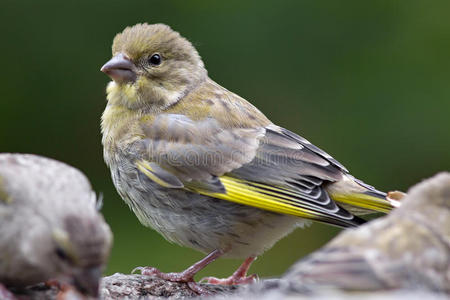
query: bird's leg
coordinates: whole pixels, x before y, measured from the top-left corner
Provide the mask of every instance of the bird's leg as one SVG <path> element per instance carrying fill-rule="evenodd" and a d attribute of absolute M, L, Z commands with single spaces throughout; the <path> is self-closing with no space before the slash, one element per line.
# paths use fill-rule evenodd
<path fill-rule="evenodd" d="M 214 261 L 222 255 L 223 255 L 223 252 L 219 250 L 215 250 L 204 258 L 191 266 L 185 270 L 181 272 L 164 273 L 156 268 L 152 267 L 136 267 L 133 271 L 139 270 L 142 275 L 153 275 L 165 280 L 177 282 L 186 282 L 191 289 L 197 293 L 202 295 L 205 294 L 210 294 L 207 290 L 203 288 L 194 281 L 194 276 L 201 270 L 209 264 Z"/>
<path fill-rule="evenodd" d="M 253 283 L 257 279 L 257 275 L 253 274 L 249 276 L 246 275 L 248 270 L 253 262 L 256 258 L 255 256 L 251 256 L 246 259 L 238 269 L 228 278 L 220 279 L 213 277 L 205 277 L 200 281 L 205 281 L 210 284 L 230 285 L 243 284 Z"/>
<path fill-rule="evenodd" d="M 13 293 L 8 290 L 5 286 L 0 283 L 0 299 L 9 300 L 14 300 L 18 299 L 13 295 Z"/>

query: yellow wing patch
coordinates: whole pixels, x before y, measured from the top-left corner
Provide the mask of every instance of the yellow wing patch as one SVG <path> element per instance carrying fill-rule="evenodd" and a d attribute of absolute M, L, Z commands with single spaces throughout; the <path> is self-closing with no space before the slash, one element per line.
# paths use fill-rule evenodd
<path fill-rule="evenodd" d="M 354 220 L 352 215 L 342 211 L 337 207 L 330 209 L 315 203 L 311 203 L 302 196 L 294 191 L 281 187 L 274 186 L 238 179 L 233 177 L 225 176 L 219 177 L 221 183 L 225 189 L 225 192 L 216 192 L 208 189 L 208 185 L 195 186 L 187 182 L 185 186 L 177 177 L 161 167 L 158 164 L 142 160 L 135 162 L 138 169 L 150 179 L 161 186 L 168 188 L 182 188 L 200 194 L 220 199 L 277 213 L 295 216 L 344 227 L 353 226 L 360 224 Z"/>
<path fill-rule="evenodd" d="M 175 176 L 170 173 L 157 165 L 157 164 L 145 160 L 141 160 L 136 162 L 137 168 L 150 179 L 156 183 L 164 187 L 169 188 L 180 188 L 184 187 L 183 183 Z"/>
<path fill-rule="evenodd" d="M 284 194 L 282 198 L 280 198 L 279 188 L 264 185 L 265 189 L 263 189 L 256 184 L 248 185 L 246 181 L 226 176 L 221 176 L 220 180 L 226 189 L 226 193 L 215 193 L 199 190 L 195 191 L 201 194 L 233 202 L 283 214 L 287 214 L 310 219 L 320 219 L 324 216 L 322 214 L 306 208 L 293 205 L 294 202 L 299 200 Z M 282 193 L 285 193 L 284 188 Z"/>

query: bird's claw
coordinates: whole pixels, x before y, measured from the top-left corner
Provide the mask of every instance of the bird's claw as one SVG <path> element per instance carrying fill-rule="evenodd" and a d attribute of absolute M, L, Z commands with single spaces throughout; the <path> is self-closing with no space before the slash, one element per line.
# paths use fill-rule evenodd
<path fill-rule="evenodd" d="M 180 273 L 164 273 L 156 268 L 152 267 L 137 267 L 131 271 L 134 273 L 138 271 L 143 275 L 151 276 L 155 276 L 162 279 L 175 282 L 179 282 L 186 283 L 191 290 L 200 295 L 206 296 L 211 295 L 210 291 L 204 288 L 194 281 L 191 275 L 182 272 Z"/>
<path fill-rule="evenodd" d="M 158 275 L 163 274 L 157 268 L 151 267 L 137 267 L 133 269 L 131 273 L 134 274 L 139 271 L 141 275 Z"/>
<path fill-rule="evenodd" d="M 141 267 L 135 267 L 131 272 L 131 274 L 134 274 L 138 272 L 138 271 L 142 273 L 142 270 L 145 268 Z"/>

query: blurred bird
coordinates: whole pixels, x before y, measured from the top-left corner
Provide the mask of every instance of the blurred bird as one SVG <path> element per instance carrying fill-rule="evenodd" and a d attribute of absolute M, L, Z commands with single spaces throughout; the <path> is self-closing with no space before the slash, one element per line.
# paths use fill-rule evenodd
<path fill-rule="evenodd" d="M 437 175 L 411 188 L 407 195 L 402 201 L 401 207 L 387 216 L 374 221 L 357 229 L 345 231 L 320 250 L 315 252 L 292 267 L 283 278 L 291 282 L 305 285 L 311 288 L 315 285 L 333 287 L 352 291 L 400 289 L 428 289 L 433 291 L 450 293 L 450 173 L 446 172 Z"/>
<path fill-rule="evenodd" d="M 24 154 L 10 154 L 2 153 L 0 157 L 0 294 L 8 294 L 5 288 L 19 288 L 54 279 L 70 280 L 68 284 L 74 284 L 81 293 L 88 295 L 97 296 L 102 269 L 109 254 L 112 236 L 109 227 L 97 210 L 96 196 L 87 178 L 78 170 L 58 161 L 34 155 Z"/>
<path fill-rule="evenodd" d="M 253 281 L 254 277 L 245 275 L 254 258 L 297 227 L 303 226 L 310 220 L 343 227 L 357 226 L 365 221 L 355 215 L 376 212 L 388 212 L 396 203 L 386 199 L 386 194 L 356 179 L 335 159 L 300 136 L 274 124 L 250 103 L 211 80 L 198 53 L 191 43 L 165 24 L 136 24 L 115 36 L 112 48 L 113 57 L 100 69 L 114 80 L 107 85 L 107 106 L 102 117 L 104 158 L 111 171 L 113 181 L 118 192 L 143 224 L 156 230 L 169 241 L 211 254 L 182 273 L 164 274 L 153 268 L 142 268 L 144 274 L 155 274 L 170 280 L 189 282 L 194 289 L 193 277 L 200 269 L 220 256 L 237 258 L 248 257 L 243 265 L 228 279 L 206 278 L 211 283 L 234 284 Z"/>

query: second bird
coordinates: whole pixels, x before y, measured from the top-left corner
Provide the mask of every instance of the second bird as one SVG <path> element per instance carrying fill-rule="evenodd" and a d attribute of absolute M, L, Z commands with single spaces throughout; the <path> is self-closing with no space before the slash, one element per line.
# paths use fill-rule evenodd
<path fill-rule="evenodd" d="M 252 282 L 254 276 L 246 276 L 246 272 L 254 258 L 273 246 L 277 241 L 297 227 L 302 227 L 311 220 L 342 227 L 356 226 L 364 222 L 358 215 L 379 211 L 388 212 L 393 206 L 384 193 L 352 177 L 345 167 L 329 155 L 300 136 L 274 124 L 253 105 L 210 79 L 198 53 L 191 43 L 168 26 L 161 24 L 139 24 L 125 29 L 115 37 L 112 48 L 113 57 L 100 69 L 113 79 L 107 86 L 108 103 L 102 117 L 104 158 L 111 171 L 113 181 L 118 192 L 143 224 L 156 230 L 169 241 L 210 254 L 184 272 L 164 274 L 153 268 L 143 268 L 142 272 L 171 280 L 189 282 L 194 291 L 203 292 L 192 280 L 198 271 L 218 257 L 247 258 L 242 266 L 228 279 L 207 278 L 210 283 L 234 284 Z"/>

